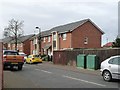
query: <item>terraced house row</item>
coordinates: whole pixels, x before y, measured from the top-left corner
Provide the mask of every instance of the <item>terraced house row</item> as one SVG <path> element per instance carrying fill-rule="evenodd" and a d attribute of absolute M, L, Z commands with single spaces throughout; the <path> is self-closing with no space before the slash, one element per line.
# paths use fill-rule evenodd
<path fill-rule="evenodd" d="M 41 53 L 39 51 L 41 51 L 42 55 L 43 53 L 47 54 L 51 54 L 54 50 L 61 50 L 77 48 L 101 48 L 101 40 L 102 36 L 104 33 L 96 24 L 89 19 L 85 19 L 80 21 L 70 23 L 68 24 L 58 26 L 46 31 L 44 31 L 40 33 L 41 37 L 40 43 L 41 42 L 41 45 L 39 45 L 39 34 L 37 35 L 29 35 L 18 37 L 18 47 L 19 51 L 21 51 L 27 54 L 37 54 Z M 5 38 L 3 39 L 4 45 L 4 49 L 9 49 L 14 50 L 15 48 L 15 40 L 11 38 Z M 39 48 L 39 46 L 42 47 L 40 48 Z M 40 49 L 42 50 L 38 50 Z"/>

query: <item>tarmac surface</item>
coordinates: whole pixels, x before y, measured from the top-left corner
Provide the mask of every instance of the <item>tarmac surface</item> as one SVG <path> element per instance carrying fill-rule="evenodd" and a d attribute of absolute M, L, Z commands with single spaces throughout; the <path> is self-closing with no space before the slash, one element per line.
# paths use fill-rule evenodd
<path fill-rule="evenodd" d="M 17 70 L 12 71 L 8 70 L 4 70 L 4 89 L 9 88 L 111 88 L 118 88 L 119 86 L 117 81 L 111 82 L 106 82 L 103 80 L 99 70 L 84 69 L 75 67 L 74 66 L 58 65 L 54 64 L 51 62 L 42 61 L 44 62 L 39 64 L 35 64 L 29 65 L 31 64 L 25 64 L 22 71 L 15 71 Z"/>
<path fill-rule="evenodd" d="M 70 70 L 76 72 L 80 72 L 88 74 L 100 75 L 100 70 L 99 69 L 97 70 L 90 69 L 86 69 L 78 67 L 66 65 L 54 64 L 52 63 L 54 62 L 46 62 L 44 61 L 43 63 L 49 66 L 62 69 L 66 70 Z"/>

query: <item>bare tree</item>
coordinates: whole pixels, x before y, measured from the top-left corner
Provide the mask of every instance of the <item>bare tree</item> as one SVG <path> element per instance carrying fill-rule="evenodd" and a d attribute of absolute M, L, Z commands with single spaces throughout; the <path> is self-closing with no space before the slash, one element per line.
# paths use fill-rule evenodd
<path fill-rule="evenodd" d="M 7 27 L 5 28 L 4 29 L 4 37 L 10 37 L 14 39 L 15 41 L 15 50 L 17 50 L 17 44 L 18 36 L 24 35 L 23 34 L 23 28 L 22 30 L 23 25 L 23 21 L 19 21 L 14 19 L 11 19 L 9 22 Z"/>

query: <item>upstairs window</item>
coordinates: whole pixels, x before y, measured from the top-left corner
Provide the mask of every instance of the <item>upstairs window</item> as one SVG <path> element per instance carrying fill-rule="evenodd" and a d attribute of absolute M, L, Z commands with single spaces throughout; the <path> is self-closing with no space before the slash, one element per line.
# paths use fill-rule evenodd
<path fill-rule="evenodd" d="M 44 43 L 46 39 L 44 36 Z"/>
<path fill-rule="evenodd" d="M 57 39 L 57 35 L 55 33 L 53 36 L 53 40 L 56 40 Z"/>
<path fill-rule="evenodd" d="M 21 47 L 24 45 L 21 43 L 20 46 Z"/>
<path fill-rule="evenodd" d="M 48 38 L 48 42 L 50 42 L 50 35 Z"/>
<path fill-rule="evenodd" d="M 84 44 L 88 44 L 88 37 L 85 37 L 84 40 Z"/>
<path fill-rule="evenodd" d="M 37 40 L 38 39 L 34 38 L 33 43 L 33 45 L 37 44 Z"/>
<path fill-rule="evenodd" d="M 67 34 L 65 33 L 62 35 L 64 41 L 65 39 L 66 41 Z"/>
<path fill-rule="evenodd" d="M 11 46 L 9 42 L 8 47 L 10 47 Z"/>

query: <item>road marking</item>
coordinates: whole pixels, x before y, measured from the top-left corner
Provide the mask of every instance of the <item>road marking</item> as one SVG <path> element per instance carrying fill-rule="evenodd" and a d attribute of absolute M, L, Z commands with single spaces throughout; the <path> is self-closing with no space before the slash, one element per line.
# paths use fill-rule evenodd
<path fill-rule="evenodd" d="M 48 71 L 43 70 L 40 70 L 46 73 L 53 73 Z"/>
<path fill-rule="evenodd" d="M 28 67 L 24 65 L 23 65 L 23 67 Z"/>
<path fill-rule="evenodd" d="M 40 71 L 42 70 L 39 69 L 34 69 Z"/>
<path fill-rule="evenodd" d="M 107 86 L 102 84 L 97 83 L 84 80 L 72 77 L 64 75 L 62 76 L 64 77 L 75 80 L 84 82 L 96 85 L 104 87 Z"/>
<path fill-rule="evenodd" d="M 44 65 L 42 64 L 36 64 L 39 65 Z"/>
<path fill-rule="evenodd" d="M 49 74 L 53 73 L 48 71 L 37 69 L 34 70 L 41 71 L 47 73 L 51 73 Z"/>

